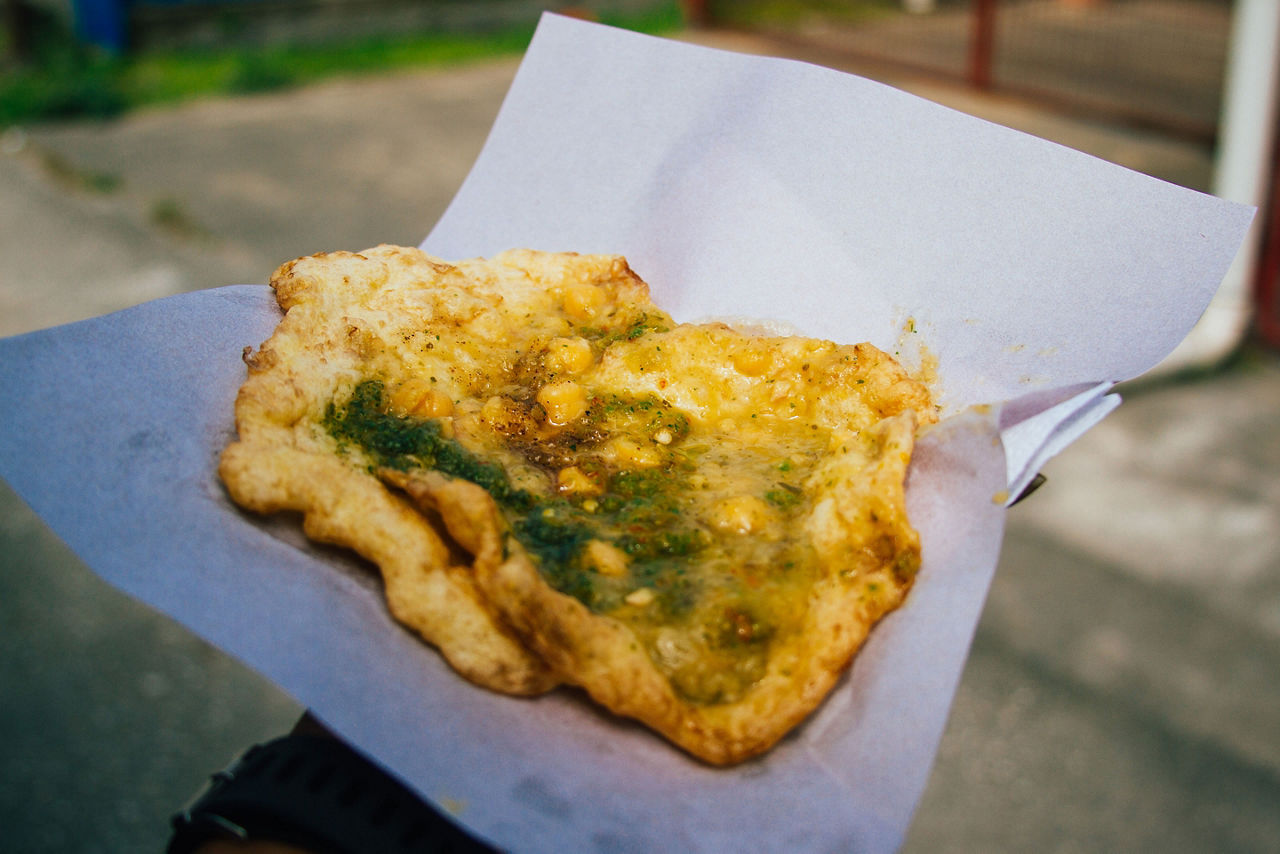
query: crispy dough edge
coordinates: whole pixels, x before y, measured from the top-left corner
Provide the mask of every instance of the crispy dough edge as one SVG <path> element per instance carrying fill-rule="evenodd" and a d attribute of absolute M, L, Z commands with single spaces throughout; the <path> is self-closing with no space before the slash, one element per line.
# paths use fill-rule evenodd
<path fill-rule="evenodd" d="M 335 460 L 283 447 L 264 452 L 244 443 L 233 443 L 223 452 L 218 471 L 236 503 L 262 515 L 289 510 L 303 512 L 303 530 L 311 540 L 348 548 L 379 567 L 387 605 L 392 616 L 435 647 L 461 676 L 486 688 L 514 695 L 535 695 L 549 690 L 559 681 L 496 618 L 479 594 L 469 567 L 449 566 L 449 551 L 428 520 L 373 479 Z"/>
<path fill-rule="evenodd" d="M 559 679 L 503 625 L 478 591 L 470 567 L 450 565 L 444 534 L 373 477 L 329 453 L 296 447 L 292 431 L 312 403 L 309 392 L 291 372 L 291 356 L 311 346 L 297 338 L 312 312 L 328 310 L 333 283 L 313 267 L 318 262 L 354 287 L 379 286 L 387 277 L 386 264 L 424 265 L 439 273 L 453 268 L 415 249 L 386 245 L 359 253 L 336 252 L 296 259 L 280 266 L 270 282 L 285 316 L 256 354 L 246 353 L 249 375 L 236 396 L 235 417 L 238 439 L 222 451 L 218 472 L 234 503 L 261 515 L 288 510 L 302 512 L 304 531 L 311 539 L 348 548 L 377 565 L 384 583 L 387 604 L 392 616 L 438 649 L 459 675 L 483 687 L 508 694 L 531 695 L 548 691 Z"/>
<path fill-rule="evenodd" d="M 732 764 L 767 750 L 813 711 L 830 692 L 876 621 L 900 604 L 911 582 L 907 580 L 869 607 L 858 604 L 858 594 L 831 580 L 824 582 L 831 595 L 815 594 L 811 616 L 795 642 L 781 644 L 760 684 L 741 701 L 717 707 L 696 706 L 678 697 L 625 625 L 593 613 L 579 602 L 550 588 L 518 545 L 505 539 L 503 522 L 491 497 L 479 486 L 434 475 L 439 481 L 412 498 L 439 513 L 446 531 L 437 531 L 429 520 L 364 472 L 347 467 L 347 473 L 364 480 L 363 495 L 382 495 L 378 518 L 406 517 L 371 536 L 366 518 L 343 508 L 343 497 L 284 479 L 283 491 L 311 491 L 300 507 L 259 497 L 259 510 L 247 487 L 238 503 L 261 512 L 295 508 L 304 512 L 304 529 L 311 538 L 351 548 L 379 565 L 386 583 L 388 604 L 393 614 L 438 648 L 461 675 L 484 687 L 509 693 L 540 693 L 562 680 L 582 686 L 594 699 L 617 714 L 639 720 L 694 755 L 712 764 Z M 634 278 L 639 293 L 648 290 L 619 257 L 545 253 L 517 250 L 492 259 L 527 270 L 536 280 L 596 267 L 587 276 Z M 885 491 L 885 508 L 899 523 L 895 556 L 885 559 L 875 572 L 891 574 L 898 555 L 913 550 L 918 563 L 919 541 L 906 521 L 903 483 L 914 425 L 899 446 L 907 451 L 882 458 L 873 477 Z M 385 246 L 358 253 L 330 253 L 337 266 L 356 265 L 355 271 L 374 287 L 384 263 L 429 264 L 438 271 L 457 269 L 416 250 Z M 308 293 L 307 257 L 283 265 L 271 282 L 283 309 L 327 300 L 326 293 Z M 225 449 L 222 467 L 237 469 L 236 456 L 277 453 L 261 424 L 253 424 L 249 436 Z M 474 555 L 474 567 L 452 566 L 441 537 L 447 534 Z M 407 556 L 398 532 L 416 527 L 427 547 L 416 561 Z M 470 656 L 495 640 L 513 655 L 514 671 L 495 664 L 490 654 Z M 269 343 L 264 345 L 241 396 L 251 388 L 255 367 L 265 375 L 275 367 Z M 464 625 L 468 642 L 432 630 Z M 823 648 L 802 642 L 814 635 L 832 638 Z M 794 669 L 784 678 L 776 662 L 785 658 Z M 399 544 L 390 557 L 381 550 L 388 540 Z M 232 494 L 237 474 L 223 475 Z M 285 393 L 279 406 L 297 406 Z M 317 470 L 339 461 L 327 456 Z M 276 334 L 289 327 L 288 314 Z"/>
<path fill-rule="evenodd" d="M 593 613 L 580 602 L 551 588 L 519 545 L 505 537 L 502 518 L 496 504 L 483 488 L 434 473 L 412 477 L 405 488 L 422 504 L 438 510 L 452 535 L 476 555 L 476 581 L 486 599 L 494 603 L 519 636 L 569 683 L 576 684 L 613 713 L 639 721 L 699 759 L 714 765 L 732 765 L 767 751 L 818 708 L 838 681 L 878 620 L 901 604 L 913 579 L 897 577 L 894 568 L 905 555 L 909 564 L 919 564 L 919 536 L 906 522 L 904 481 L 914 435 L 914 416 L 907 414 L 886 420 L 884 429 L 895 441 L 892 452 L 882 454 L 866 474 L 865 493 L 876 496 L 879 511 L 893 518 L 890 546 L 876 542 L 877 554 L 863 570 L 865 579 L 880 581 L 885 594 L 863 602 L 863 587 L 842 582 L 832 574 L 820 581 L 811 594 L 810 615 L 800 630 L 771 654 L 767 672 L 743 700 L 716 706 L 701 706 L 680 698 L 649 657 L 630 628 L 611 618 Z M 843 512 L 855 513 L 864 507 L 848 507 Z"/>

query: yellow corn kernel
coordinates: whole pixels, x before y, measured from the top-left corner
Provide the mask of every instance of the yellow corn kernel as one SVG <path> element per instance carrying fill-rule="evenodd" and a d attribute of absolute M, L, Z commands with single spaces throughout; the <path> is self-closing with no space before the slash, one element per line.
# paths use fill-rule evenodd
<path fill-rule="evenodd" d="M 577 283 L 565 287 L 563 294 L 563 303 L 565 312 L 573 319 L 583 321 L 593 319 L 599 315 L 607 302 L 607 296 L 604 290 L 594 284 L 586 283 Z"/>
<path fill-rule="evenodd" d="M 399 384 L 390 397 L 389 406 L 392 412 L 402 415 L 413 415 L 421 417 L 444 417 L 452 414 L 453 406 L 451 399 L 442 392 L 435 388 L 425 379 L 414 377 Z"/>
<path fill-rule="evenodd" d="M 538 392 L 536 398 L 546 412 L 549 423 L 556 426 L 565 426 L 580 417 L 587 410 L 587 398 L 585 390 L 574 381 L 564 381 L 545 385 Z"/>
<path fill-rule="evenodd" d="M 594 357 L 589 342 L 580 337 L 554 338 L 549 342 L 545 365 L 551 372 L 575 375 L 581 373 L 591 366 Z"/>
<path fill-rule="evenodd" d="M 600 486 L 577 466 L 570 466 L 560 469 L 557 475 L 557 489 L 562 492 L 577 494 L 598 494 L 601 490 Z"/>

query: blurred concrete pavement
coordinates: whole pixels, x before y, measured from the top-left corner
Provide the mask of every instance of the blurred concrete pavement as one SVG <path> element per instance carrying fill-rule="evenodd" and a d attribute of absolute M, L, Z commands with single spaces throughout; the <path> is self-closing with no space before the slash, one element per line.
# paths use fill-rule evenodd
<path fill-rule="evenodd" d="M 1275 851 L 1280 831 L 1280 441 L 1280 358 L 1251 349 L 1225 369 L 1133 386 L 1119 411 L 1050 464 L 1045 488 L 1011 512 L 1007 544 L 931 781 L 907 843 L 908 851 Z M 477 153 L 517 64 L 503 59 L 454 69 L 332 82 L 294 91 L 144 111 L 114 122 L 33 126 L 0 136 L 0 335 L 47 327 L 179 292 L 240 282 L 263 282 L 280 261 L 318 250 L 420 241 L 452 196 Z M 95 579 L 5 487 L 0 500 L 0 816 L 8 850 L 39 852 L 159 850 L 169 814 L 239 748 L 287 729 L 301 710 L 264 680 Z M 1010 99 L 984 98 L 919 78 L 889 81 L 951 105 L 1188 186 L 1206 188 L 1212 171 L 1207 151 L 1148 134 L 1064 119 Z M 775 55 L 793 49 L 740 35 L 703 33 L 701 41 Z"/>

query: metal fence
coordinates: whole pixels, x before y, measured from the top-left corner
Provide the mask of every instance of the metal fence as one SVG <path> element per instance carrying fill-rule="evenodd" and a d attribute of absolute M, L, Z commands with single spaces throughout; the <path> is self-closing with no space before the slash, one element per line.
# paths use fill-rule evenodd
<path fill-rule="evenodd" d="M 1211 140 L 1217 128 L 1230 27 L 1231 7 L 1229 0 L 1027 0 L 998 3 L 990 74 L 993 84 L 1058 99 L 1093 111 L 1151 124 L 1185 135 Z"/>
<path fill-rule="evenodd" d="M 745 3 L 709 3 L 712 19 L 765 29 L 871 62 L 901 65 L 995 90 L 1029 96 L 1062 108 L 1151 126 L 1182 136 L 1211 142 L 1216 132 L 1232 10 L 1231 0 L 861 0 L 801 2 L 789 5 L 807 7 L 803 13 L 771 20 L 751 17 L 751 0 Z"/>

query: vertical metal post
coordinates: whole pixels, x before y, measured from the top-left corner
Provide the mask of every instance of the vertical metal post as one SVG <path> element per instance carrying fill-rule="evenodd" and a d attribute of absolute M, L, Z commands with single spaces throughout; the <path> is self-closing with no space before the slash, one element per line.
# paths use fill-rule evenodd
<path fill-rule="evenodd" d="M 973 0 L 971 15 L 971 32 L 969 52 L 968 77 L 971 86 L 981 90 L 991 89 L 997 0 Z"/>
<path fill-rule="evenodd" d="M 702 28 L 711 26 L 713 17 L 709 0 L 682 0 L 682 5 L 686 22 L 693 27 Z"/>
<path fill-rule="evenodd" d="M 1280 307 L 1277 303 L 1275 272 L 1267 269 L 1277 263 L 1273 253 L 1280 253 L 1274 228 L 1267 234 L 1268 222 L 1279 216 L 1275 186 L 1276 125 L 1280 118 L 1276 100 L 1280 97 L 1280 5 L 1273 0 L 1239 0 L 1234 4 L 1213 188 L 1214 195 L 1259 207 L 1259 215 L 1200 325 L 1220 327 L 1218 348 L 1230 352 L 1248 328 L 1251 313 L 1260 334 L 1280 344 Z"/>
<path fill-rule="evenodd" d="M 1262 223 L 1265 230 L 1261 237 L 1262 244 L 1254 286 L 1255 302 L 1255 327 L 1258 335 L 1269 347 L 1280 348 L 1280 144 L 1274 146 L 1274 151 L 1271 162 L 1272 178 L 1266 202 L 1261 215 Z"/>

